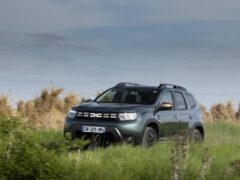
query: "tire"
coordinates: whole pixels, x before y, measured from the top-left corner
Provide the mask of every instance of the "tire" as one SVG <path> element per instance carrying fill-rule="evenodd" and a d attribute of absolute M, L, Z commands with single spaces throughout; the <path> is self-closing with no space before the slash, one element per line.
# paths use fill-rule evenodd
<path fill-rule="evenodd" d="M 202 132 L 201 133 L 198 129 L 194 129 L 191 136 L 191 142 L 194 143 L 203 143 L 203 139 L 204 140 Z"/>
<path fill-rule="evenodd" d="M 141 144 L 141 146 L 147 148 L 151 147 L 156 143 L 157 139 L 157 134 L 154 129 L 150 127 L 146 127 L 146 129 L 145 129 Z"/>

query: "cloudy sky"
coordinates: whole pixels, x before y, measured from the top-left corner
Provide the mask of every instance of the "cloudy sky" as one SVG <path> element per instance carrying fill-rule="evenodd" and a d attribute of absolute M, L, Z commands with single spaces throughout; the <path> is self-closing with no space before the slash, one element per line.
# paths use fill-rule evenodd
<path fill-rule="evenodd" d="M 13 102 L 19 99 L 27 99 L 37 96 L 42 88 L 46 87 L 51 82 L 57 86 L 65 88 L 66 92 L 73 91 L 81 95 L 91 97 L 95 94 L 97 90 L 102 90 L 114 85 L 120 81 L 127 81 L 153 85 L 157 85 L 161 82 L 175 83 L 186 87 L 195 94 L 198 100 L 208 106 L 216 102 L 232 100 L 237 104 L 240 100 L 240 1 L 234 0 L 144 0 L 41 0 L 0 0 L 0 93 L 10 94 Z"/>

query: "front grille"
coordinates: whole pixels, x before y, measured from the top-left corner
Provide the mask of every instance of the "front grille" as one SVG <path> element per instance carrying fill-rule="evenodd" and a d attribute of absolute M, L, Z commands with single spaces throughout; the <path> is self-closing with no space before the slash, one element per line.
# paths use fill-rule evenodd
<path fill-rule="evenodd" d="M 78 111 L 77 114 L 77 118 L 84 119 L 117 119 L 117 113 L 107 113 L 103 112 L 105 113 L 99 112 L 90 112 L 82 111 Z"/>
<path fill-rule="evenodd" d="M 99 147 L 106 147 L 117 142 L 119 142 L 114 140 L 114 135 L 111 133 L 107 132 L 103 134 L 86 133 L 82 133 L 82 132 L 77 130 L 76 133 L 77 138 L 84 138 L 85 140 L 89 140 L 89 142 L 90 142 L 88 146 Z"/>

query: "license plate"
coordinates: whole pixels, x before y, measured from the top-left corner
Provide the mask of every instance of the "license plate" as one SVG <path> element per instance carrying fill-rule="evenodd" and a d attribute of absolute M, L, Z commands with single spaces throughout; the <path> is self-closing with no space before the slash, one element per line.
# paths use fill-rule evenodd
<path fill-rule="evenodd" d="M 105 127 L 101 127 L 91 126 L 83 126 L 82 128 L 82 132 L 89 133 L 105 133 Z"/>

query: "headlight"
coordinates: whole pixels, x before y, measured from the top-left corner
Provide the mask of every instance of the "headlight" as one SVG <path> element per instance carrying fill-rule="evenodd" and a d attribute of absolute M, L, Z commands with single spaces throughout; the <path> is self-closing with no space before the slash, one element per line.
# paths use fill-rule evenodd
<path fill-rule="evenodd" d="M 77 113 L 77 111 L 75 110 L 70 110 L 67 115 L 67 117 L 72 119 L 75 118 L 75 117 Z"/>
<path fill-rule="evenodd" d="M 123 121 L 134 120 L 138 119 L 137 118 L 137 113 L 120 113 L 119 115 L 119 119 Z"/>

